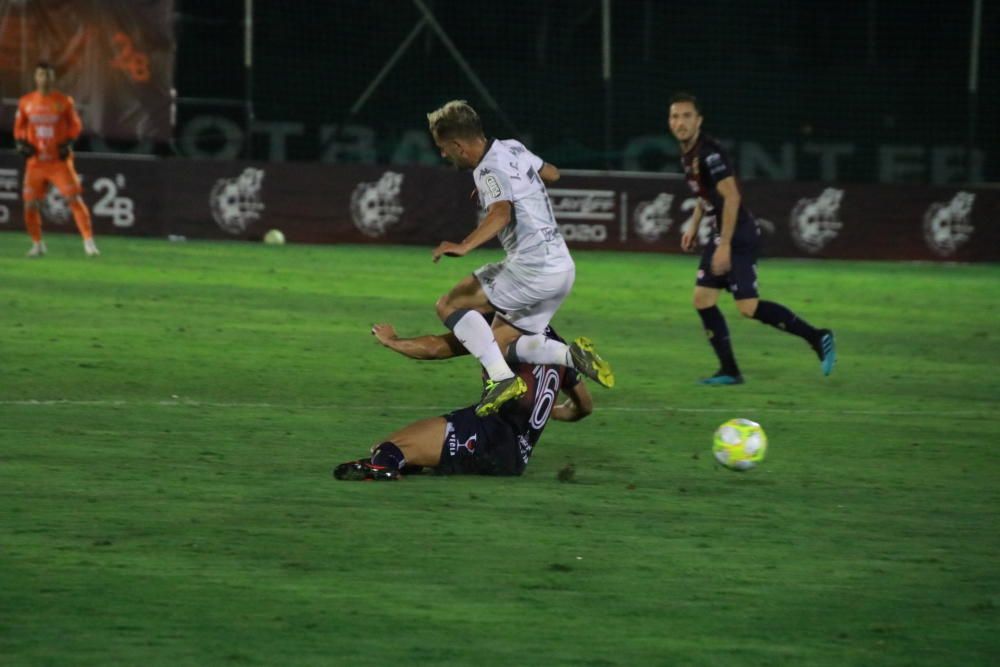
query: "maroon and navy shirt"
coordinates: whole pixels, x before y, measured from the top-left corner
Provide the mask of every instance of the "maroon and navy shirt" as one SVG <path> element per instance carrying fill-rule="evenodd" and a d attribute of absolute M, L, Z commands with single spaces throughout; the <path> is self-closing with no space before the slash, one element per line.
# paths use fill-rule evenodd
<path fill-rule="evenodd" d="M 687 182 L 693 193 L 700 199 L 704 215 L 703 222 L 713 225 L 713 235 L 717 236 L 721 229 L 721 218 L 723 207 L 723 199 L 717 188 L 718 183 L 728 177 L 737 177 L 732 161 L 715 139 L 701 133 L 694 147 L 681 156 L 681 162 Z M 752 214 L 741 201 L 734 233 L 734 242 L 744 238 L 749 240 L 759 235 L 756 222 Z"/>
<path fill-rule="evenodd" d="M 526 382 L 527 390 L 524 395 L 503 405 L 496 416 L 510 427 L 516 440 L 522 465 L 526 463 L 539 439 L 557 402 L 559 393 L 578 384 L 581 379 L 579 373 L 574 369 L 562 366 L 519 363 L 511 369 Z M 565 343 L 551 327 L 547 327 L 544 333 L 549 338 Z"/>

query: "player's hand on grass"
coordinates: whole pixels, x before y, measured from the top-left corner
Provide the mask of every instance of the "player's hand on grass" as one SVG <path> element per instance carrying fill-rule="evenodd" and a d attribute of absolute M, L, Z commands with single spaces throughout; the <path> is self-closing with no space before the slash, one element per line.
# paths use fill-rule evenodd
<path fill-rule="evenodd" d="M 433 260 L 436 264 L 442 256 L 460 257 L 465 255 L 467 251 L 462 244 L 457 244 L 452 242 L 444 241 L 439 244 L 433 251 Z"/>
<path fill-rule="evenodd" d="M 372 326 L 371 332 L 382 345 L 389 346 L 389 342 L 395 340 L 398 336 L 393 326 L 387 323 L 377 323 Z"/>
<path fill-rule="evenodd" d="M 729 243 L 720 243 L 716 248 L 712 256 L 711 269 L 713 274 L 718 276 L 726 274 L 730 270 L 731 264 L 731 247 Z"/>

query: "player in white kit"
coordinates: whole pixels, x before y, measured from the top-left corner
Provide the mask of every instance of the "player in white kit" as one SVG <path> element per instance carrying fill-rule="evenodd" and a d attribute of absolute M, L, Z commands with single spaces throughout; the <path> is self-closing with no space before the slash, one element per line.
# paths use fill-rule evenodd
<path fill-rule="evenodd" d="M 481 416 L 496 413 L 502 404 L 525 393 L 526 383 L 512 372 L 509 362 L 570 366 L 607 387 L 614 386 L 614 377 L 609 365 L 596 353 L 590 339 L 578 338 L 570 345 L 545 337 L 543 332 L 572 287 L 576 268 L 557 226 L 545 185 L 559 179 L 559 169 L 536 156 L 517 140 L 486 139 L 478 114 L 464 101 L 455 100 L 428 114 L 429 128 L 442 155 L 459 168 L 472 170 L 479 200 L 486 213 L 479 226 L 460 243 L 442 242 L 432 251 L 435 263 L 443 256 L 462 256 L 498 236 L 507 255 L 503 261 L 482 267 L 456 285 L 435 304 L 439 316 L 467 350 L 479 360 L 488 376 L 476 413 Z M 481 313 L 492 311 L 498 314 L 491 327 Z"/>

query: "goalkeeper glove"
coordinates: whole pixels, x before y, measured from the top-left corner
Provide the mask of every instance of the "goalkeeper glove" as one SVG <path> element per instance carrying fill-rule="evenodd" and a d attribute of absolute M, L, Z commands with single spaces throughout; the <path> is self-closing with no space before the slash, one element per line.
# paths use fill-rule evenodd
<path fill-rule="evenodd" d="M 72 154 L 74 141 L 70 140 L 63 143 L 58 146 L 58 155 L 61 160 L 65 160 Z"/>
<path fill-rule="evenodd" d="M 23 141 L 16 141 L 16 151 L 26 158 L 30 158 L 36 154 L 36 150 L 34 146 L 27 142 Z"/>

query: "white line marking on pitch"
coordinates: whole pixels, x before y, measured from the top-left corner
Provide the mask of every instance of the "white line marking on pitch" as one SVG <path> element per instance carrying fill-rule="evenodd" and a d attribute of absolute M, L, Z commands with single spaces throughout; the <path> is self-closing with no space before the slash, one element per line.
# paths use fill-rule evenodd
<path fill-rule="evenodd" d="M 0 400 L 0 406 L 31 406 L 154 407 L 237 408 L 285 410 L 363 411 L 386 412 L 449 412 L 456 407 L 419 405 L 406 406 L 394 405 L 390 406 L 321 404 L 311 405 L 277 404 L 262 402 L 218 402 L 178 399 L 155 401 L 109 400 L 29 399 L 19 400 Z M 784 407 L 688 407 L 664 405 L 660 406 L 620 406 L 596 407 L 595 412 L 667 413 L 671 412 L 688 413 L 769 413 L 850 415 L 869 416 L 919 416 L 932 415 L 938 417 L 976 417 L 994 421 L 994 409 L 987 405 L 977 410 L 934 411 L 930 410 L 846 410 Z"/>

